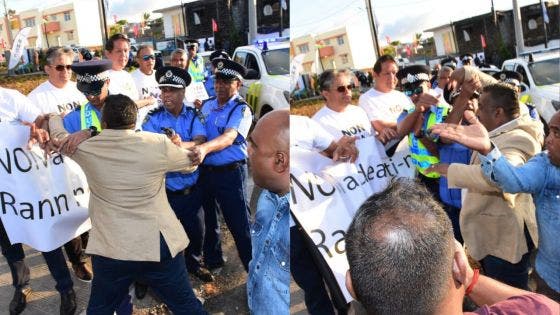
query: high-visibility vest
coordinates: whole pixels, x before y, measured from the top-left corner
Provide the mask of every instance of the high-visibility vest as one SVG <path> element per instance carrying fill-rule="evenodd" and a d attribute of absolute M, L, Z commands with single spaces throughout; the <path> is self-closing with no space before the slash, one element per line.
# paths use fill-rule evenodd
<path fill-rule="evenodd" d="M 439 178 L 440 174 L 436 172 L 428 172 L 427 169 L 432 165 L 439 163 L 439 158 L 432 155 L 429 151 L 415 135 L 412 131 L 409 135 L 408 140 L 412 161 L 420 173 L 429 178 Z M 428 114 L 427 112 L 428 117 L 424 121 L 422 129 L 423 131 L 427 130 L 437 123 L 442 123 L 445 117 L 447 116 L 449 108 L 447 104 L 438 104 L 435 108 L 435 113 L 431 108 Z"/>
<path fill-rule="evenodd" d="M 188 68 L 188 72 L 191 77 L 193 82 L 204 82 L 204 67 L 203 60 L 202 58 L 197 56 L 198 57 L 194 60 L 190 60 Z"/>
<path fill-rule="evenodd" d="M 93 106 L 89 102 L 83 106 L 81 106 L 80 111 L 81 130 L 87 129 L 91 126 L 95 126 L 97 128 L 97 132 L 102 130 L 100 122 L 95 111 L 93 110 Z"/>

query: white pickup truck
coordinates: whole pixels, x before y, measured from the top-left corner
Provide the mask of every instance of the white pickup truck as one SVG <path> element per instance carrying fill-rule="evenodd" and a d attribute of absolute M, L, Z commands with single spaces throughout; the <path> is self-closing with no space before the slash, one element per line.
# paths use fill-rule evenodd
<path fill-rule="evenodd" d="M 233 60 L 245 66 L 250 72 L 244 82 L 239 92 L 251 107 L 255 116 L 255 120 L 261 117 L 268 112 L 276 109 L 289 108 L 289 87 L 290 83 L 289 76 L 290 63 L 289 50 L 289 41 L 277 41 L 271 42 L 266 42 L 261 41 L 254 45 L 237 47 L 233 55 Z"/>

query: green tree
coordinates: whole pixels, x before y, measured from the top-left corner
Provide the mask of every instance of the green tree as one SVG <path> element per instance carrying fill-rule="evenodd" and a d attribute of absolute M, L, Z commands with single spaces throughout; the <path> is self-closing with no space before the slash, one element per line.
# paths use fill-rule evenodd
<path fill-rule="evenodd" d="M 109 36 L 111 36 L 118 33 L 123 33 L 124 31 L 124 27 L 128 24 L 127 20 L 123 20 L 125 19 L 115 22 L 117 23 L 110 26 Z"/>

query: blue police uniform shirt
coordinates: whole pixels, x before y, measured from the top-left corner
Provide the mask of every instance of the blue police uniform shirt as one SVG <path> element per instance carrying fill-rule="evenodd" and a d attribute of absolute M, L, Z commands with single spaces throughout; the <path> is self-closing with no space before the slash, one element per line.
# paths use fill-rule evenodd
<path fill-rule="evenodd" d="M 214 76 L 212 75 L 208 75 L 205 80 L 204 85 L 207 93 L 209 97 L 212 97 L 216 95 L 215 93 L 214 86 Z"/>
<path fill-rule="evenodd" d="M 143 131 L 158 133 L 163 133 L 162 128 L 172 128 L 180 136 L 183 142 L 191 141 L 195 136 L 202 136 L 206 137 L 206 131 L 194 109 L 188 107 L 183 104 L 182 112 L 176 117 L 172 114 L 163 106 L 161 106 L 147 114 L 145 121 L 142 126 Z M 170 172 L 166 174 L 166 188 L 173 191 L 182 190 L 195 184 L 198 178 L 198 169 L 194 172 L 189 174 L 184 174 L 180 172 Z"/>
<path fill-rule="evenodd" d="M 206 156 L 203 162 L 204 165 L 224 165 L 247 159 L 247 142 L 245 141 L 251 125 L 252 119 L 252 115 L 249 107 L 239 95 L 235 93 L 222 108 L 218 106 L 218 102 L 216 98 L 211 98 L 204 103 L 201 110 L 209 141 L 222 135 L 225 130 L 229 128 L 234 129 L 239 133 L 233 144 L 221 150 L 210 153 Z"/>
<path fill-rule="evenodd" d="M 75 110 L 68 114 L 64 116 L 63 121 L 64 128 L 70 133 L 73 133 L 82 130 L 81 125 L 81 113 L 80 109 L 83 107 L 77 107 Z M 93 109 L 97 116 L 97 117 L 101 123 L 102 118 L 101 113 L 95 106 L 91 105 L 92 110 Z M 87 106 L 87 102 L 86 105 L 81 105 L 83 106 Z"/>

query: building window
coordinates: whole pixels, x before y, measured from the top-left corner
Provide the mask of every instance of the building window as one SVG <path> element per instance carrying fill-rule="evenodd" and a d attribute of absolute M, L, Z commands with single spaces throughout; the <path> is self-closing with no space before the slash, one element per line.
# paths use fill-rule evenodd
<path fill-rule="evenodd" d="M 339 45 L 343 45 L 344 43 L 344 37 L 342 36 L 338 36 L 337 39 L 337 44 Z"/>
<path fill-rule="evenodd" d="M 330 45 L 330 39 L 324 39 L 323 41 L 325 45 Z"/>
<path fill-rule="evenodd" d="M 57 21 L 57 15 L 56 14 L 52 14 L 51 16 L 50 14 L 50 20 L 53 21 Z"/>
<path fill-rule="evenodd" d="M 300 51 L 300 53 L 308 53 L 309 51 L 309 47 L 307 43 L 306 44 L 298 45 L 298 47 Z"/>
<path fill-rule="evenodd" d="M 35 26 L 35 18 L 26 18 L 28 19 L 24 19 L 25 26 L 27 27 L 31 27 Z"/>
<path fill-rule="evenodd" d="M 70 12 L 64 12 L 64 21 L 70 21 L 71 19 L 71 17 Z"/>
<path fill-rule="evenodd" d="M 348 56 L 347 54 L 344 54 L 340 55 L 340 56 L 342 64 L 347 64 L 348 62 Z"/>
<path fill-rule="evenodd" d="M 73 40 L 74 38 L 74 36 L 73 31 L 69 31 L 68 33 L 67 31 L 67 39 L 69 40 Z"/>

